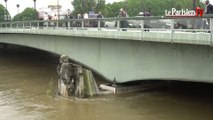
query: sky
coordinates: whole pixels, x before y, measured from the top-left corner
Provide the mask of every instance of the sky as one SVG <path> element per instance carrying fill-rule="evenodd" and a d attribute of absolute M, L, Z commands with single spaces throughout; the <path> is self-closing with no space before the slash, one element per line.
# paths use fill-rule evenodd
<path fill-rule="evenodd" d="M 18 12 L 16 5 L 18 4 L 20 5 L 19 9 L 19 13 L 21 13 L 24 9 L 28 7 L 32 7 L 32 8 L 34 7 L 34 3 L 33 0 L 9 0 L 7 1 L 8 11 L 10 12 L 11 16 L 15 16 Z M 45 8 L 46 6 L 46 9 L 49 4 L 50 3 L 54 1 L 58 1 L 56 0 L 37 0 L 36 4 L 37 3 L 36 7 L 37 5 L 37 9 L 40 8 Z M 59 0 L 59 4 L 62 5 L 62 10 L 67 10 L 68 8 L 72 10 L 73 10 L 73 7 L 71 5 L 71 1 L 74 1 L 72 0 Z M 123 0 L 106 0 L 106 3 L 111 3 L 121 1 Z M 5 7 L 5 3 L 4 0 L 0 0 L 0 4 L 4 5 Z"/>

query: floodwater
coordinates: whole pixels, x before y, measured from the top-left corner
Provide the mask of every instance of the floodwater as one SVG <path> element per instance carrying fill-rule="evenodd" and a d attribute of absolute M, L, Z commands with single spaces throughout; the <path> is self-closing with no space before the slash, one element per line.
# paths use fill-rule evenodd
<path fill-rule="evenodd" d="M 49 81 L 53 81 L 57 79 L 57 76 L 55 71 L 57 63 L 57 57 L 53 54 L 25 48 L 17 49 L 4 50 L 0 49 L 0 120 L 213 120 L 213 85 L 209 84 L 193 83 L 187 83 L 175 82 L 170 84 L 169 87 L 126 94 L 101 96 L 88 99 L 73 99 L 63 98 L 59 96 L 47 94 L 48 89 L 50 88 Z"/>

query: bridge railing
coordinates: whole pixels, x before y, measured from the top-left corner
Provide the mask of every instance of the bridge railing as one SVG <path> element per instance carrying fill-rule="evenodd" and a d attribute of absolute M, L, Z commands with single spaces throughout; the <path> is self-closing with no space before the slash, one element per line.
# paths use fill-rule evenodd
<path fill-rule="evenodd" d="M 15 30 L 15 32 L 30 32 L 41 31 L 43 30 L 45 34 L 49 31 L 55 31 L 53 34 L 57 33 L 59 31 L 71 31 L 66 33 L 66 35 L 72 35 L 94 37 L 104 37 L 120 39 L 128 39 L 145 40 L 149 40 L 158 39 L 162 41 L 169 42 L 174 42 L 187 40 L 190 37 L 186 35 L 196 36 L 194 38 L 195 40 L 190 42 L 199 41 L 197 43 L 204 42 L 204 44 L 208 44 L 212 45 L 213 43 L 212 36 L 213 38 L 212 30 L 213 32 L 213 16 L 193 17 L 174 17 L 158 16 L 142 17 L 115 18 L 83 19 L 52 20 L 46 20 L 22 21 L 0 22 L 0 30 L 9 31 Z M 190 38 L 193 39 L 193 37 Z"/>

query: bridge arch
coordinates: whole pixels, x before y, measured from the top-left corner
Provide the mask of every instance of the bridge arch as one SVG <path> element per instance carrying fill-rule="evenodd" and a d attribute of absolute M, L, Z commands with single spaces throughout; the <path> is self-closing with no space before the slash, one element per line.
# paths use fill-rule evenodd
<path fill-rule="evenodd" d="M 103 76 L 108 80 L 113 81 L 116 77 L 116 81 L 121 83 L 126 82 L 138 80 L 151 80 L 155 79 L 166 80 L 174 80 L 187 81 L 204 82 L 213 83 L 213 63 L 212 65 L 213 57 L 213 48 L 209 46 L 196 45 L 182 44 L 176 44 L 157 42 L 146 42 L 131 40 L 120 40 L 99 38 L 70 36 L 48 35 L 30 34 L 26 34 L 2 33 L 0 36 L 0 42 L 20 45 L 39 49 L 51 52 L 58 54 L 66 54 L 72 59 L 90 68 Z"/>

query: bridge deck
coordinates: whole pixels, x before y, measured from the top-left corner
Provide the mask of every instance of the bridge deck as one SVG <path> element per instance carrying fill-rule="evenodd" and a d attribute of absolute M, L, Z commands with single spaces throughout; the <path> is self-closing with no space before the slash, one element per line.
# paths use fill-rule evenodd
<path fill-rule="evenodd" d="M 142 31 L 138 29 L 129 29 L 126 31 L 119 31 L 115 29 L 111 29 L 103 28 L 100 30 L 90 28 L 82 30 L 75 28 L 69 30 L 62 28 L 54 29 L 50 28 L 36 29 L 37 28 L 31 29 L 10 29 L 4 28 L 6 29 L 0 29 L 0 33 L 14 33 L 33 34 L 53 35 L 64 36 L 68 36 L 85 37 L 100 38 L 104 38 L 124 40 L 133 40 L 146 41 L 163 42 L 176 43 L 191 44 L 208 45 L 212 45 L 211 34 L 210 34 L 206 32 L 191 32 L 181 31 L 181 30 L 174 32 L 172 36 L 171 34 L 171 30 L 153 30 L 140 32 Z"/>

